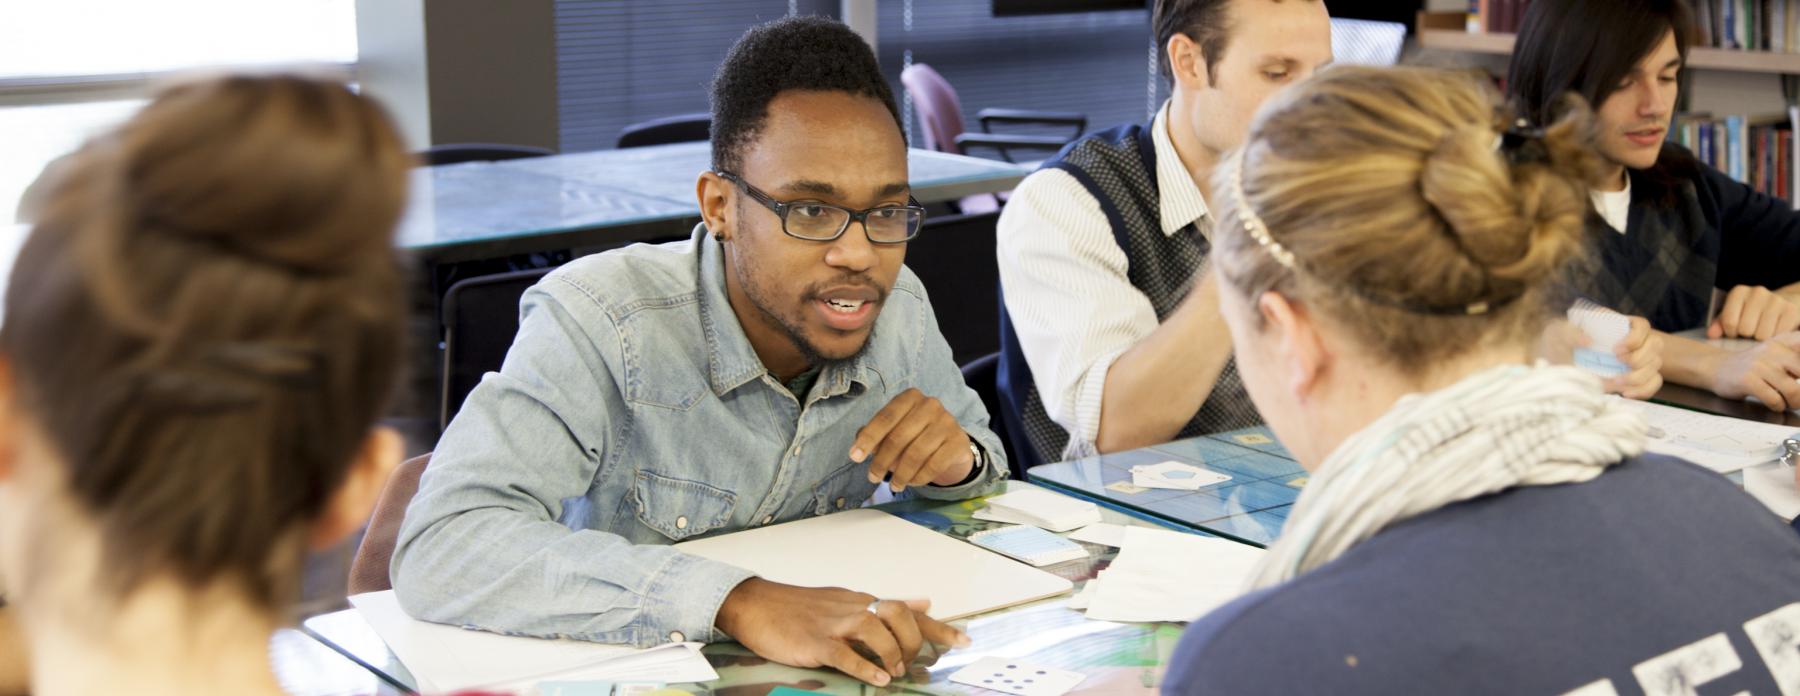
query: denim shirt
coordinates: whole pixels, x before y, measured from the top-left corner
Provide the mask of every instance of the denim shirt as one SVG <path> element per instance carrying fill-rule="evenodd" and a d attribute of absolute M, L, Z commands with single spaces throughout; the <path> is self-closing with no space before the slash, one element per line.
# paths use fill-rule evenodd
<path fill-rule="evenodd" d="M 790 393 L 756 356 L 726 298 L 722 249 L 701 226 L 690 240 L 661 245 L 638 245 L 580 259 L 548 275 L 521 299 L 521 327 L 499 373 L 487 374 L 444 433 L 406 514 L 390 571 L 401 606 L 417 618 L 498 632 L 647 646 L 669 641 L 729 639 L 714 627 L 715 614 L 730 590 L 753 574 L 739 568 L 678 552 L 668 544 L 858 507 L 875 492 L 864 466 L 847 458 L 856 432 L 908 387 L 938 398 L 988 454 L 989 466 L 977 480 L 955 487 L 923 486 L 907 489 L 928 498 L 960 499 L 987 494 L 1005 477 L 1007 465 L 982 403 L 964 383 L 917 276 L 902 269 L 860 357 L 826 366 L 802 399 Z"/>

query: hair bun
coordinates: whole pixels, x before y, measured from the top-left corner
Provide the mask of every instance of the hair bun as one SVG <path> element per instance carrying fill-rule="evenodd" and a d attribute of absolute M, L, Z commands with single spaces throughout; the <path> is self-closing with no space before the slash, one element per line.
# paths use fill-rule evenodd
<path fill-rule="evenodd" d="M 391 157 L 400 149 L 398 142 L 371 142 L 392 133 L 391 128 L 368 128 L 368 122 L 388 120 L 368 100 L 327 98 L 320 92 L 344 87 L 298 77 L 235 77 L 175 87 L 162 95 L 107 143 L 126 210 L 118 211 L 123 234 L 154 233 L 208 244 L 223 252 L 303 272 L 328 272 L 389 245 L 404 196 L 406 160 Z"/>

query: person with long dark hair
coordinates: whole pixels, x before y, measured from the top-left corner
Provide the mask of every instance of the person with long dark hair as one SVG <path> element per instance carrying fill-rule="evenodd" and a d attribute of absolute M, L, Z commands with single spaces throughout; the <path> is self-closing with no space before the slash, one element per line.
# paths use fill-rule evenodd
<path fill-rule="evenodd" d="M 1682 146 L 1666 141 L 1691 43 L 1692 13 L 1681 0 L 1540 0 L 1526 13 L 1506 81 L 1511 99 L 1532 121 L 1551 124 L 1576 95 L 1594 107 L 1594 144 L 1605 163 L 1605 174 L 1594 186 L 1589 227 L 1595 267 L 1572 274 L 1579 293 L 1627 314 L 1645 317 L 1658 332 L 1672 333 L 1705 327 L 1709 337 L 1745 337 L 1762 342 L 1753 350 L 1732 353 L 1686 337 L 1664 336 L 1663 376 L 1669 381 L 1704 388 L 1730 398 L 1755 397 L 1775 411 L 1800 408 L 1800 237 L 1800 214 L 1784 201 L 1760 193 L 1701 162 Z"/>

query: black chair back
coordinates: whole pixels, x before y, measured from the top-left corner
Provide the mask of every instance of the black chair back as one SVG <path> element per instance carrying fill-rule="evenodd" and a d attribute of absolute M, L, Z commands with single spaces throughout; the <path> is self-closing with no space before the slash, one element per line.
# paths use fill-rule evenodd
<path fill-rule="evenodd" d="M 541 268 L 469 278 L 453 284 L 443 298 L 442 308 L 445 336 L 440 428 L 446 427 L 466 398 L 486 373 L 500 369 L 519 327 L 519 303 L 524 292 L 554 269 Z"/>
<path fill-rule="evenodd" d="M 998 370 L 1000 355 L 996 352 L 981 357 L 972 362 L 962 365 L 961 369 L 966 384 L 978 394 L 989 415 L 989 429 L 999 437 L 1006 455 L 1012 480 L 1026 481 L 1025 471 L 1027 463 L 1016 456 L 1014 439 L 1001 410 L 1002 406 L 997 386 Z"/>
<path fill-rule="evenodd" d="M 620 149 L 685 142 L 704 141 L 710 139 L 710 113 L 700 112 L 666 117 L 629 125 L 622 130 L 615 146 Z"/>
<path fill-rule="evenodd" d="M 955 361 L 962 366 L 999 350 L 998 313 L 999 281 L 995 254 L 997 212 L 928 217 L 919 236 L 907 244 L 906 264 L 920 279 L 930 297 L 939 328 L 951 347 Z"/>
<path fill-rule="evenodd" d="M 539 147 L 490 143 L 454 143 L 434 146 L 418 154 L 421 160 L 426 166 L 437 166 L 476 161 L 499 161 L 546 156 L 554 154 L 551 150 Z"/>

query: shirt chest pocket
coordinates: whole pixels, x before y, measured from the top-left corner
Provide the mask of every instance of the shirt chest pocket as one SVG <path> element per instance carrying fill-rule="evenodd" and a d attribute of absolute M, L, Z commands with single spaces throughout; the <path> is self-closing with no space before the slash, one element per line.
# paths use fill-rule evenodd
<path fill-rule="evenodd" d="M 874 491 L 875 485 L 867 482 L 867 465 L 851 462 L 824 477 L 813 488 L 813 510 L 815 515 L 822 515 L 842 510 L 861 507 Z"/>
<path fill-rule="evenodd" d="M 665 476 L 654 472 L 641 470 L 636 473 L 631 499 L 639 522 L 676 542 L 719 529 L 730 522 L 737 495 L 732 492 L 694 481 Z"/>

